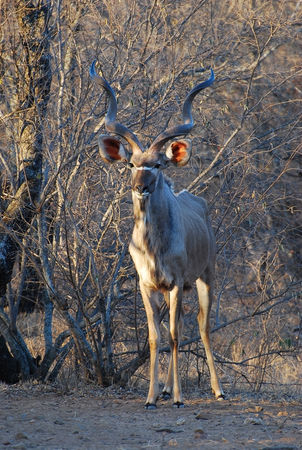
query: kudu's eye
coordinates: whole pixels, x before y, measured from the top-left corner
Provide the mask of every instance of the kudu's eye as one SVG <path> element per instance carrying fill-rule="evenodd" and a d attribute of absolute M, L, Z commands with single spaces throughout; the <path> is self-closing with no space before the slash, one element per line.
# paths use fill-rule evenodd
<path fill-rule="evenodd" d="M 132 168 L 134 167 L 133 163 L 129 162 L 127 163 L 127 167 L 131 169 Z"/>
<path fill-rule="evenodd" d="M 156 163 L 154 166 L 154 168 L 158 169 L 161 168 L 161 164 L 160 163 Z"/>

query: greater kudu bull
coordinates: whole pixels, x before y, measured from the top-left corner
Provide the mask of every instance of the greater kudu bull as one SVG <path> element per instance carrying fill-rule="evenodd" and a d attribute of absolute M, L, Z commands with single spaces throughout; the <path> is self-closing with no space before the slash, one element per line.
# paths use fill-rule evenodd
<path fill-rule="evenodd" d="M 113 134 L 121 136 L 130 144 L 132 152 L 127 151 L 119 139 L 108 135 L 102 135 L 98 138 L 100 155 L 107 162 L 127 162 L 131 168 L 132 178 L 132 194 L 135 224 L 129 250 L 138 272 L 141 292 L 148 320 L 150 355 L 150 386 L 145 408 L 154 409 L 159 394 L 158 377 L 158 354 L 160 337 L 159 324 L 159 292 L 163 293 L 170 315 L 170 343 L 171 353 L 167 378 L 163 393 L 165 398 L 170 397 L 173 391 L 174 405 L 181 408 L 183 404 L 178 367 L 178 351 L 183 323 L 182 299 L 184 290 L 188 289 L 196 282 L 200 307 L 198 318 L 200 333 L 204 344 L 211 376 L 211 385 L 217 399 L 224 396 L 217 375 L 209 339 L 209 316 L 212 299 L 212 291 L 215 261 L 215 240 L 209 219 L 206 201 L 185 191 L 175 194 L 170 181 L 163 175 L 162 170 L 172 163 L 177 166 L 184 166 L 188 162 L 191 155 L 191 142 L 185 138 L 170 143 L 165 153 L 161 152 L 163 145 L 172 138 L 188 134 L 194 125 L 191 111 L 193 98 L 203 89 L 214 83 L 214 73 L 212 69 L 210 78 L 194 87 L 187 96 L 183 108 L 183 124 L 168 129 L 160 134 L 146 152 L 134 132 L 116 121 L 117 105 L 115 93 L 107 81 L 95 72 L 95 61 L 90 68 L 91 78 L 106 91 L 109 101 L 105 122 L 106 129 Z"/>

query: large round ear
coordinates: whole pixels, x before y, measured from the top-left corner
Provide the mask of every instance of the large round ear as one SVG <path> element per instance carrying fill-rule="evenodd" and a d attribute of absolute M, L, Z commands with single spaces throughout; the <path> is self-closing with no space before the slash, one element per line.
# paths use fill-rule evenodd
<path fill-rule="evenodd" d="M 127 161 L 131 158 L 128 152 L 117 138 L 107 135 L 100 135 L 98 139 L 99 149 L 100 155 L 105 162 L 109 162 L 111 163 L 119 161 Z"/>
<path fill-rule="evenodd" d="M 182 140 L 173 141 L 169 146 L 166 151 L 166 158 L 173 163 L 178 166 L 183 166 L 187 164 L 191 156 L 192 152 L 192 145 L 191 140 L 187 139 L 180 139 Z"/>

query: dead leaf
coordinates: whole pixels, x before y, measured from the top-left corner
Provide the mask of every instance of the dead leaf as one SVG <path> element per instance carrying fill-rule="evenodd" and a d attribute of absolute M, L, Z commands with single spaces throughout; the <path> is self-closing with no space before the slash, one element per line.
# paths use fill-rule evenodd
<path fill-rule="evenodd" d="M 201 429 L 198 429 L 194 430 L 194 438 L 197 439 L 205 439 L 206 437 L 206 433 Z"/>
<path fill-rule="evenodd" d="M 288 416 L 288 412 L 286 411 L 279 411 L 277 415 L 278 417 L 287 416 Z"/>
<path fill-rule="evenodd" d="M 171 446 L 178 446 L 178 443 L 176 439 L 171 439 L 168 441 L 168 445 Z"/>
<path fill-rule="evenodd" d="M 184 425 L 186 421 L 185 418 L 179 418 L 176 422 L 177 425 L 179 426 Z"/>
<path fill-rule="evenodd" d="M 257 425 L 263 425 L 264 423 L 262 419 L 258 417 L 249 417 L 245 419 L 243 424 L 246 425 L 250 424 Z"/>
<path fill-rule="evenodd" d="M 25 434 L 21 432 L 19 432 L 15 435 L 15 439 L 17 440 L 21 440 L 28 439 L 28 436 Z"/>
<path fill-rule="evenodd" d="M 198 420 L 209 420 L 207 416 L 204 414 L 200 412 L 201 413 L 196 414 L 195 418 Z"/>

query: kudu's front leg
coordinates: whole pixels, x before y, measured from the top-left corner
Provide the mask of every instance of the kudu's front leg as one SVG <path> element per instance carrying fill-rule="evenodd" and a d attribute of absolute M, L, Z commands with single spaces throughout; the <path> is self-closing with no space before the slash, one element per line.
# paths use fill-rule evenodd
<path fill-rule="evenodd" d="M 150 382 L 148 396 L 145 405 L 146 409 L 156 409 L 156 402 L 159 394 L 158 373 L 158 358 L 160 338 L 159 321 L 159 306 L 158 293 L 144 286 L 144 284 L 140 282 L 140 287 L 148 323 L 149 342 L 150 354 Z"/>
<path fill-rule="evenodd" d="M 164 393 L 171 394 L 171 390 L 172 378 L 173 380 L 173 394 L 174 406 L 179 408 L 184 406 L 182 398 L 181 384 L 179 374 L 178 351 L 182 333 L 183 323 L 182 296 L 183 292 L 182 288 L 175 286 L 170 294 L 170 331 L 169 336 L 171 353 L 167 381 L 164 389 Z"/>
<path fill-rule="evenodd" d="M 169 334 L 170 351 L 168 371 L 167 376 L 164 387 L 162 392 L 162 396 L 164 400 L 167 400 L 171 398 L 173 389 L 173 353 L 174 343 L 171 334 Z M 179 340 L 181 339 L 183 327 L 183 309 L 181 306 L 181 311 L 178 326 L 178 332 Z M 170 311 L 170 293 L 168 290 L 164 295 L 167 306 L 169 311 Z M 170 318 L 170 314 L 169 312 L 169 316 Z"/>

